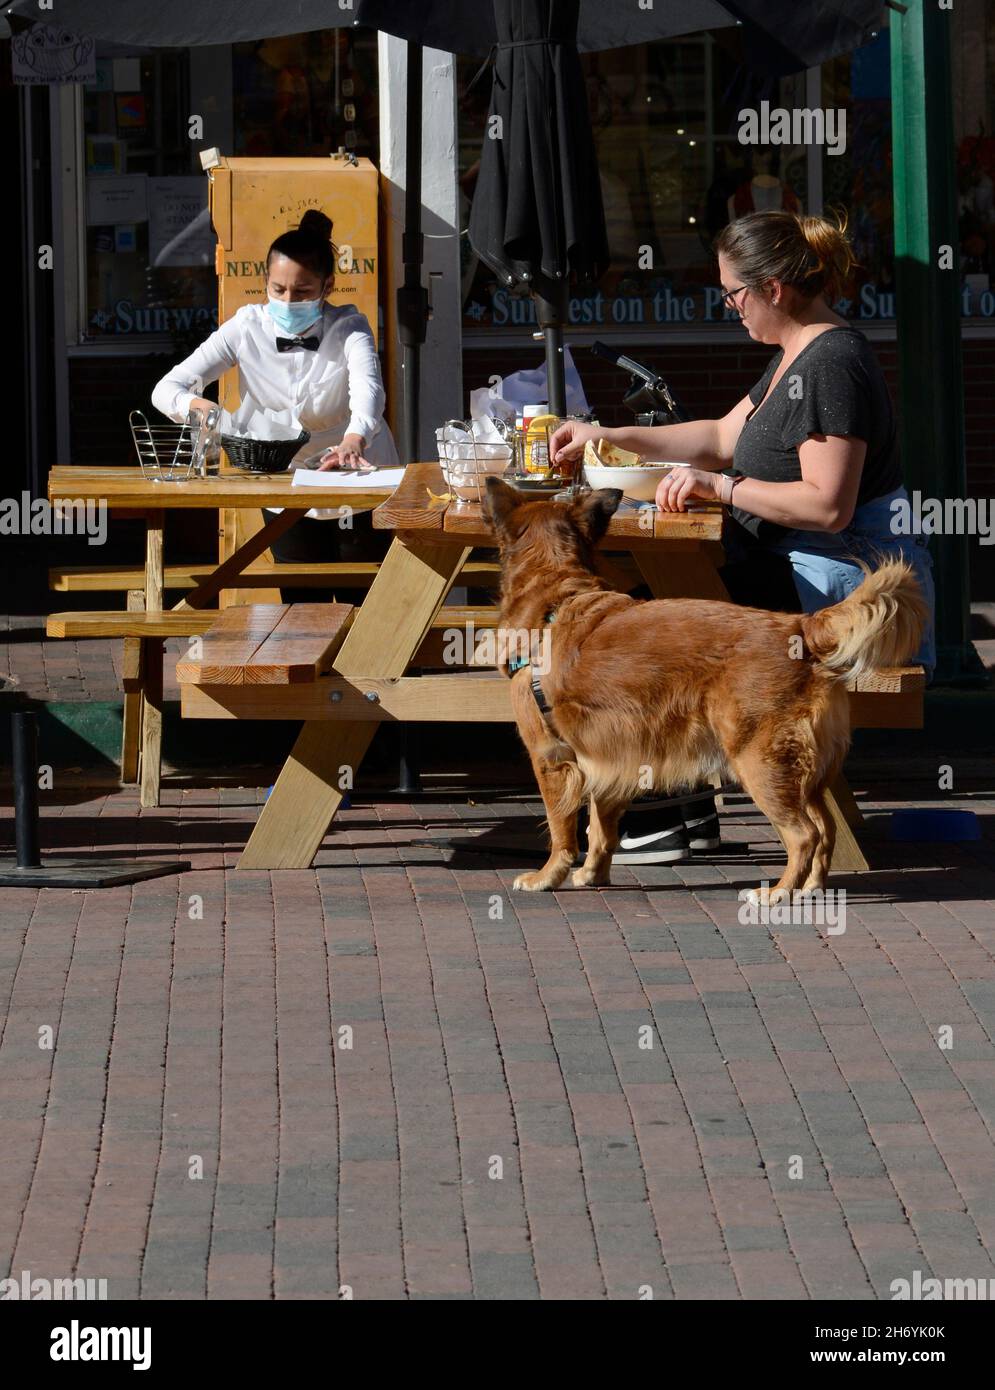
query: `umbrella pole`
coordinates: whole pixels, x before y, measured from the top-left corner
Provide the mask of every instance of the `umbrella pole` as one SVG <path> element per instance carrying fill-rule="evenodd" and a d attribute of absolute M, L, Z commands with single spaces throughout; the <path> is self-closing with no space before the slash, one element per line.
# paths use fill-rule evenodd
<path fill-rule="evenodd" d="M 399 336 L 402 347 L 402 456 L 405 463 L 417 461 L 419 449 L 419 384 L 420 350 L 427 337 L 428 295 L 422 284 L 424 245 L 422 226 L 422 86 L 423 51 L 421 45 L 408 42 L 406 68 L 405 221 L 402 246 L 404 281 L 397 291 L 397 315 Z"/>
<path fill-rule="evenodd" d="M 547 396 L 549 413 L 563 418 L 566 414 L 565 376 L 563 328 L 568 310 L 568 288 L 565 281 L 553 286 L 554 299 L 548 300 L 537 292 L 534 296 L 537 320 L 543 332 L 547 378 Z"/>
<path fill-rule="evenodd" d="M 404 280 L 397 292 L 397 315 L 399 336 L 402 348 L 402 459 L 406 465 L 417 461 L 419 454 L 419 428 L 420 350 L 426 339 L 429 313 L 427 293 L 422 284 L 424 241 L 422 230 L 422 156 L 423 46 L 409 41 L 407 45 L 406 74 L 405 221 L 402 241 Z M 415 795 L 422 790 L 419 772 L 419 741 L 417 727 L 401 723 L 398 791 Z"/>

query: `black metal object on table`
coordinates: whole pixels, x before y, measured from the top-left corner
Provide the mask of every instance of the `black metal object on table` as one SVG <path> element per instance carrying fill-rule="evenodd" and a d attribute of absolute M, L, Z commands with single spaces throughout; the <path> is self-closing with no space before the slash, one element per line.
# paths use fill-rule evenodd
<path fill-rule="evenodd" d="M 674 397 L 664 378 L 649 368 L 600 341 L 591 344 L 591 351 L 629 374 L 630 384 L 622 403 L 635 414 L 637 424 L 645 426 L 663 425 L 686 422 L 690 418 Z"/>

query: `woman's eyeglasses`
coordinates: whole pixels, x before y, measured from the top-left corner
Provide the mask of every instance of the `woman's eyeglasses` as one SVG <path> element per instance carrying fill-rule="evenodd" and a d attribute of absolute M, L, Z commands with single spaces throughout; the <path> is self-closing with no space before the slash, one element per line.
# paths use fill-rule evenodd
<path fill-rule="evenodd" d="M 721 302 L 726 308 L 731 309 L 736 307 L 733 303 L 733 298 L 748 287 L 744 285 L 724 292 L 721 296 Z"/>

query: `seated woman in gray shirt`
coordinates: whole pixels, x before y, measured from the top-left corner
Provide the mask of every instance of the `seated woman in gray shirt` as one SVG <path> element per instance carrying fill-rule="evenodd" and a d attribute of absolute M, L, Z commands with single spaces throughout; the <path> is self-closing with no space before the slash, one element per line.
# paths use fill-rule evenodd
<path fill-rule="evenodd" d="M 655 499 L 660 510 L 684 510 L 690 498 L 718 499 L 730 507 L 722 535 L 728 561 L 721 572 L 734 601 L 757 607 L 810 612 L 842 600 L 862 582 L 862 566 L 901 552 L 913 567 L 932 610 L 934 599 L 930 557 L 923 537 L 895 534 L 891 526 L 897 510 L 908 516 L 891 401 L 880 366 L 866 338 L 832 309 L 855 262 L 843 230 L 824 218 L 774 211 L 748 215 L 725 227 L 715 242 L 724 297 L 752 339 L 778 348 L 761 379 L 723 418 L 666 426 L 605 429 L 576 422 L 564 424 L 551 440 L 552 457 L 575 457 L 589 438 L 601 438 L 648 457 L 688 461 L 662 480 Z M 707 803 L 688 803 L 683 827 L 656 812 L 653 830 L 642 801 L 623 824 L 618 863 L 672 862 L 687 857 L 688 847 L 709 848 L 718 843 L 718 824 Z M 932 623 L 917 658 L 930 676 L 936 661 Z"/>

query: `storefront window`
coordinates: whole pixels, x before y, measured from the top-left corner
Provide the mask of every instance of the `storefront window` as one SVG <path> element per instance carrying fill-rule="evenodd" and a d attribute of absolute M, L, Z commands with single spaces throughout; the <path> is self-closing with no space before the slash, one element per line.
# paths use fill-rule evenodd
<path fill-rule="evenodd" d="M 884 28 L 873 41 L 858 51 L 824 64 L 821 71 L 822 105 L 847 112 L 847 138 L 845 151 L 836 158 L 824 152 L 821 164 L 825 207 L 841 210 L 846 214 L 847 229 L 858 264 L 836 307 L 840 313 L 856 322 L 894 319 L 894 237 L 891 104 L 890 97 L 890 36 Z"/>
<path fill-rule="evenodd" d="M 952 85 L 954 96 L 961 266 L 964 275 L 963 312 L 991 323 L 995 318 L 995 295 L 991 281 L 995 270 L 995 10 L 988 0 L 964 0 L 959 6 L 952 53 Z"/>
<path fill-rule="evenodd" d="M 765 81 L 749 71 L 734 29 L 583 56 L 612 257 L 610 269 L 597 286 L 575 285 L 571 316 L 581 330 L 721 325 L 732 317 L 718 304 L 711 244 L 720 227 L 746 211 L 777 206 L 845 214 L 859 264 L 836 307 L 857 323 L 895 321 L 890 34 L 886 22 L 872 42 L 853 53 L 824 64 L 817 74 Z M 995 12 L 988 0 L 962 0 L 951 33 L 963 316 L 978 323 L 995 321 Z M 764 104 L 792 112 L 815 108 L 846 113 L 845 141 L 791 145 L 742 145 L 738 139 L 739 111 Z M 523 329 L 531 325 L 532 307 L 527 294 L 501 287 L 464 244 L 464 324 Z M 465 227 L 484 130 L 490 84 L 482 79 L 461 104 L 460 153 Z M 477 66 L 468 60 L 459 67 L 464 92 Z"/>
<path fill-rule="evenodd" d="M 320 156 L 342 147 L 376 162 L 378 155 L 379 116 L 377 82 L 377 37 L 374 31 L 340 28 L 292 36 L 281 36 L 233 45 L 236 156 Z"/>
<path fill-rule="evenodd" d="M 86 291 L 85 333 L 89 339 L 194 331 L 202 336 L 212 325 L 214 238 L 207 217 L 207 191 L 204 176 L 191 172 L 197 151 L 189 136 L 188 58 L 185 52 L 168 50 L 137 56 L 109 56 L 98 49 L 96 84 L 84 89 Z"/>
<path fill-rule="evenodd" d="M 711 247 L 715 234 L 732 218 L 760 207 L 805 207 L 808 194 L 808 149 L 804 144 L 750 147 L 739 142 L 739 111 L 766 101 L 773 107 L 797 108 L 805 105 L 805 75 L 777 80 L 755 78 L 743 62 L 738 35 L 731 29 L 582 56 L 599 167 L 611 257 L 610 269 L 597 285 L 575 285 L 572 316 L 577 326 L 594 328 L 723 323 L 734 317 L 721 306 Z M 467 246 L 464 253 L 464 320 L 467 326 L 484 324 L 522 328 L 532 312 L 528 296 L 503 289 Z M 481 80 L 462 102 L 460 129 L 461 184 L 466 222 L 487 115 L 488 83 Z M 465 91 L 479 63 L 460 60 L 461 91 Z"/>
<path fill-rule="evenodd" d="M 191 51 L 163 50 L 132 56 L 98 49 L 96 83 L 84 89 L 82 151 L 85 162 L 85 300 L 82 317 L 84 341 L 122 341 L 167 334 L 175 351 L 194 347 L 217 323 L 216 241 L 208 214 L 208 185 L 197 156 L 208 140 L 191 132 L 189 122 L 209 94 L 191 91 Z M 239 44 L 219 50 L 231 66 L 224 82 L 211 83 L 212 118 L 230 133 L 225 155 L 295 157 L 329 154 L 341 146 L 376 161 L 379 153 L 376 33 L 366 30 L 340 29 Z"/>

